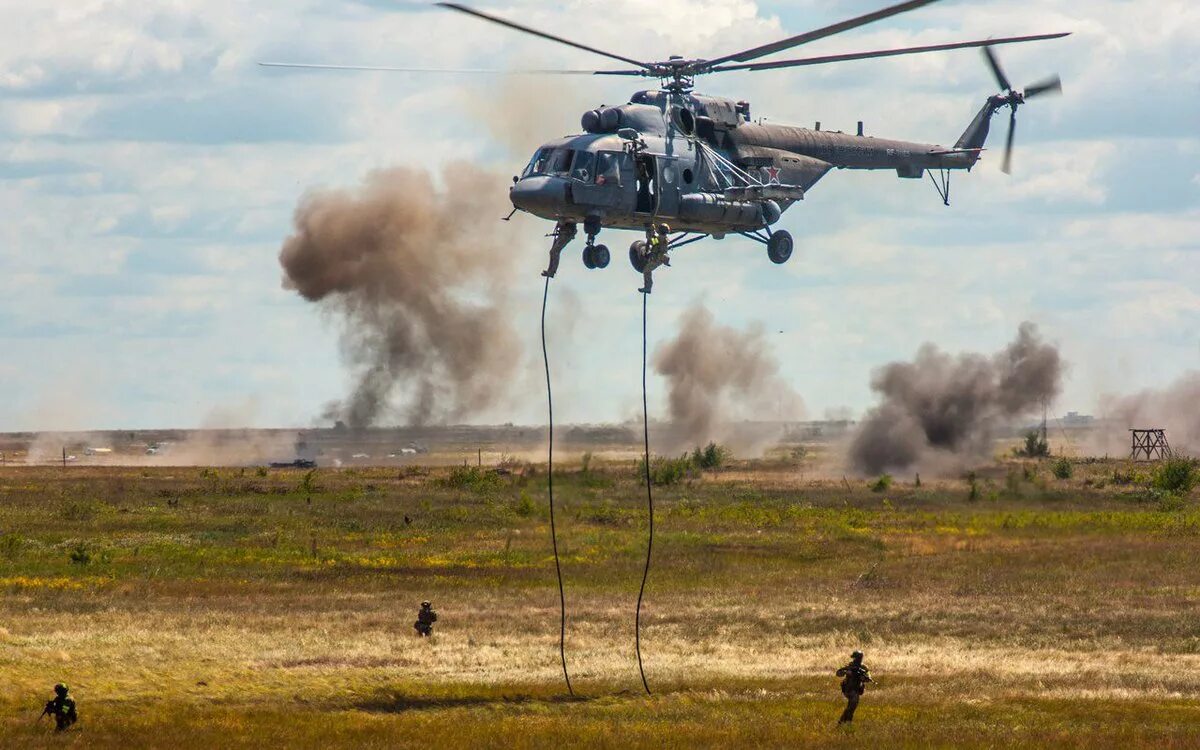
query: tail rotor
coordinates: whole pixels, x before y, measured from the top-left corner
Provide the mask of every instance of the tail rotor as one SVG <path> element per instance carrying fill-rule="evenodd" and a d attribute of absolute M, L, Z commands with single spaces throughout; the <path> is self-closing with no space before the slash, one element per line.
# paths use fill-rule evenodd
<path fill-rule="evenodd" d="M 985 59 L 999 86 L 1004 92 L 990 98 L 994 112 L 1005 106 L 1010 107 L 1010 116 L 1005 148 L 1001 169 L 1006 174 L 1011 174 L 1012 154 L 1014 144 L 1017 109 L 1029 99 L 1048 94 L 1061 94 L 1062 90 L 1061 78 L 1056 74 L 1026 87 L 1024 91 L 1016 91 L 1012 86 L 991 46 L 984 46 L 982 49 Z"/>

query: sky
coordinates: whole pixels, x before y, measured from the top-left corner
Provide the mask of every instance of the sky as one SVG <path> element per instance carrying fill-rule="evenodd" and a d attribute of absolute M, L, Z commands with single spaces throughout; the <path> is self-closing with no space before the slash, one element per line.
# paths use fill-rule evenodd
<path fill-rule="evenodd" d="M 310 189 L 356 186 L 371 169 L 399 165 L 431 169 L 465 159 L 505 175 L 517 172 L 540 142 L 579 130 L 579 114 L 597 104 L 626 102 L 639 80 L 279 71 L 257 66 L 263 60 L 436 67 L 607 66 L 608 61 L 418 3 L 377 0 L 57 0 L 41 3 L 0 0 L 0 408 L 0 430 L 309 425 L 352 381 L 338 359 L 338 320 L 282 287 L 278 255 L 298 200 Z M 786 266 L 772 266 L 761 246 L 741 238 L 689 245 L 657 277 L 650 303 L 651 344 L 673 336 L 681 314 L 699 300 L 722 325 L 764 325 L 784 374 L 815 419 L 871 406 L 871 370 L 932 342 L 949 351 L 996 351 L 1029 319 L 1060 347 L 1071 368 L 1056 411 L 1094 411 L 1100 395 L 1164 385 L 1200 362 L 1200 6 L 1188 0 L 947 1 L 804 47 L 803 55 L 1032 33 L 1073 31 L 1066 39 L 998 50 L 1009 76 L 1022 85 L 1059 72 L 1066 91 L 1021 108 L 1013 176 L 998 171 L 998 147 L 971 174 L 955 173 L 947 209 L 927 181 L 902 180 L 887 172 L 832 172 L 778 225 L 794 234 L 798 251 Z M 868 134 L 951 144 L 996 87 L 977 50 L 786 71 L 709 76 L 697 90 L 751 100 L 755 117 L 849 131 L 862 119 Z M 717 56 L 879 8 L 884 1 L 666 0 L 490 1 L 478 7 L 632 57 Z M 569 252 L 552 289 L 551 313 L 562 316 L 551 337 L 558 422 L 612 422 L 640 413 L 640 279 L 623 260 L 631 233 L 602 234 L 615 258 L 605 271 L 589 271 Z M 523 216 L 497 228 L 526 284 L 516 316 L 530 373 L 540 366 L 537 330 L 548 224 Z M 544 396 L 535 377 L 523 377 L 521 390 L 474 421 L 544 422 Z M 651 411 L 664 411 L 663 384 L 651 377 Z M 1002 148 L 1002 115 L 989 144 Z"/>

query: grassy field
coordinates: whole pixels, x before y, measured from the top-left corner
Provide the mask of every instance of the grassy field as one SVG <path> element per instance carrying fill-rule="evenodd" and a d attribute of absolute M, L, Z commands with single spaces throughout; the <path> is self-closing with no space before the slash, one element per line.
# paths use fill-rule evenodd
<path fill-rule="evenodd" d="M 0 467 L 0 745 L 16 747 L 564 747 L 815 746 L 828 747 L 1200 747 L 1200 511 L 1192 498 L 1155 495 L 1137 472 L 1118 462 L 1078 464 L 1070 480 L 1054 479 L 1049 462 L 996 464 L 969 482 L 814 480 L 794 460 L 778 459 L 698 473 L 656 491 L 658 535 L 643 619 L 643 653 L 654 697 L 642 694 L 633 647 L 633 617 L 646 534 L 645 496 L 632 463 L 556 472 L 560 538 L 569 609 L 567 651 L 577 697 L 566 697 L 558 661 L 558 596 L 550 550 L 544 467 L 514 465 L 506 473 L 441 469 L 246 470 Z M 861 647 L 876 678 L 852 726 L 836 726 L 842 703 L 833 670 Z M 35 721 L 53 683 L 70 682 L 83 719 L 63 737 Z M 417 639 L 411 628 L 418 602 L 432 598 L 441 616 L 434 639 Z"/>

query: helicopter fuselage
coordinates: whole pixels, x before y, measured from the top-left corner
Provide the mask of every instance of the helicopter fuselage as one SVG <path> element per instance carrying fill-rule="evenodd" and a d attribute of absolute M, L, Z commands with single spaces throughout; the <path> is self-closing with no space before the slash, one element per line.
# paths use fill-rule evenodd
<path fill-rule="evenodd" d="M 603 228 L 643 231 L 653 225 L 668 223 L 673 231 L 722 237 L 729 233 L 747 233 L 768 228 L 831 169 L 895 170 L 901 178 L 921 178 L 926 170 L 970 169 L 978 159 L 993 109 L 987 104 L 954 148 L 785 125 L 750 121 L 748 104 L 721 98 L 666 91 L 645 91 L 635 94 L 628 104 L 589 111 L 583 117 L 584 133 L 550 141 L 539 148 L 509 192 L 514 207 L 555 222 L 583 223 L 590 237 Z"/>

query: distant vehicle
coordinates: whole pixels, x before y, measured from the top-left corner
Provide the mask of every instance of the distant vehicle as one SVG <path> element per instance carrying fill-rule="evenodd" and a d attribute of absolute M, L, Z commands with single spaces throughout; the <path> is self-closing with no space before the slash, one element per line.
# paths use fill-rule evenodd
<path fill-rule="evenodd" d="M 85 456 L 100 456 L 112 454 L 114 449 L 108 448 L 99 448 L 85 447 L 84 452 Z"/>
<path fill-rule="evenodd" d="M 401 450 L 401 455 L 414 455 L 419 452 L 417 448 L 406 447 Z"/>
<path fill-rule="evenodd" d="M 151 446 L 146 449 L 145 454 L 148 455 L 157 455 L 159 452 L 159 448 Z"/>
<path fill-rule="evenodd" d="M 351 456 L 352 459 L 359 460 L 363 460 L 371 458 L 368 454 L 361 453 L 356 453 Z"/>
<path fill-rule="evenodd" d="M 316 468 L 317 466 L 316 461 L 309 459 L 296 459 L 290 462 L 272 462 L 269 464 L 270 468 Z"/>

